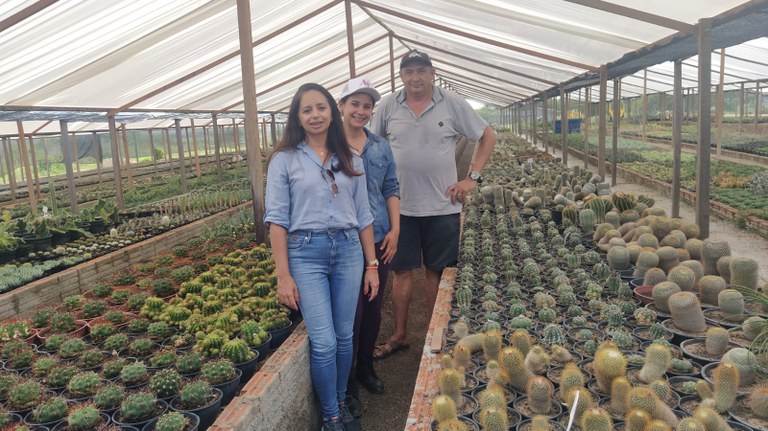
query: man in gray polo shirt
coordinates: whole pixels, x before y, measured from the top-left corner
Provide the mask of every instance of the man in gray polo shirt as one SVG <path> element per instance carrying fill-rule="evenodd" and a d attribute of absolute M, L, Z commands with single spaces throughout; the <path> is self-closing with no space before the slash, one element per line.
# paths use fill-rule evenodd
<path fill-rule="evenodd" d="M 460 214 L 465 196 L 481 182 L 481 172 L 489 159 L 496 140 L 496 134 L 462 97 L 434 85 L 435 71 L 428 54 L 413 50 L 402 56 L 399 75 L 404 88 L 383 98 L 377 107 L 371 126 L 372 132 L 384 137 L 390 142 L 396 163 L 401 193 L 401 226 L 397 252 L 393 260 L 394 281 L 392 294 L 395 325 L 394 332 L 386 342 L 376 347 L 373 356 L 379 360 L 407 347 L 407 314 L 413 290 L 411 273 L 423 263 L 425 267 L 425 289 L 428 311 L 430 315 L 436 299 L 442 270 L 457 263 L 459 246 Z M 455 159 L 456 144 L 462 135 L 470 140 L 478 141 L 467 176 L 459 181 Z"/>

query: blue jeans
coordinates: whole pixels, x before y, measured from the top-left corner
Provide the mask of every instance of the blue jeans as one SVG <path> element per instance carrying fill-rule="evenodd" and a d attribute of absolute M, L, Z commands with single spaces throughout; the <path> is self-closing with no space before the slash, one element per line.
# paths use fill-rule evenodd
<path fill-rule="evenodd" d="M 311 231 L 296 231 L 288 233 L 287 244 L 290 273 L 297 285 L 300 299 L 299 304 L 308 332 L 310 343 L 310 360 L 312 381 L 319 398 L 325 420 L 339 415 L 338 402 L 345 399 L 347 382 L 352 364 L 353 352 L 353 331 L 356 307 L 360 290 L 360 282 L 364 268 L 363 252 L 357 229 L 353 228 L 345 230 Z"/>

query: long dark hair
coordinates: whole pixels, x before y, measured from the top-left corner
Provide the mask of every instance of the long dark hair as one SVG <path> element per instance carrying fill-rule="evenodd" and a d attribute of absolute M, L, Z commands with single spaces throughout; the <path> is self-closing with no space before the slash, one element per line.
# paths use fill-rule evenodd
<path fill-rule="evenodd" d="M 272 153 L 295 150 L 301 141 L 305 139 L 305 132 L 299 120 L 299 115 L 301 99 L 306 92 L 314 90 L 320 92 L 326 99 L 331 110 L 332 116 L 328 131 L 327 140 L 329 151 L 336 154 L 338 161 L 337 165 L 331 167 L 334 172 L 341 171 L 349 176 L 359 176 L 363 173 L 355 171 L 353 167 L 353 154 L 347 142 L 343 128 L 339 109 L 332 95 L 321 85 L 314 83 L 305 83 L 299 87 L 293 98 L 291 103 L 286 127 L 282 137 Z"/>

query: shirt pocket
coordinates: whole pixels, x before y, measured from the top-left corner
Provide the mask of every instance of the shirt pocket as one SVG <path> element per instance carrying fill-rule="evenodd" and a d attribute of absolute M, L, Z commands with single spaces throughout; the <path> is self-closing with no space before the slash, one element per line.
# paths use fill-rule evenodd
<path fill-rule="evenodd" d="M 372 158 L 368 160 L 366 174 L 374 183 L 380 187 L 383 182 L 387 169 L 387 164 L 385 158 Z"/>

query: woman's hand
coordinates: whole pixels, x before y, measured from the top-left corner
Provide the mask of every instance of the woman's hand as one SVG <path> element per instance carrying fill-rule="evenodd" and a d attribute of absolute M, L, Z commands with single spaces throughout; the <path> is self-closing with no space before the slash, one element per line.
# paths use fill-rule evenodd
<path fill-rule="evenodd" d="M 381 250 L 383 250 L 382 259 L 383 263 L 388 264 L 390 263 L 395 255 L 397 248 L 399 236 L 399 232 L 395 232 L 394 230 L 390 230 L 385 237 L 381 244 Z"/>
<path fill-rule="evenodd" d="M 278 277 L 277 288 L 277 297 L 280 303 L 292 309 L 298 311 L 298 303 L 300 299 L 295 281 L 290 275 L 283 277 Z"/>
<path fill-rule="evenodd" d="M 368 297 L 369 302 L 376 298 L 378 293 L 379 285 L 378 269 L 365 269 L 364 276 L 364 289 L 363 293 Z"/>

